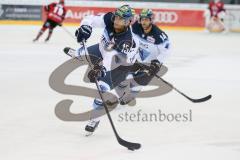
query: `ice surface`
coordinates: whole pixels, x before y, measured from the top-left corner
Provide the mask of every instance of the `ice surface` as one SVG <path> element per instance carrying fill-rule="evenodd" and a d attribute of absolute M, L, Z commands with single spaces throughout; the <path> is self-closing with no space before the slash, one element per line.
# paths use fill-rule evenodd
<path fill-rule="evenodd" d="M 63 47 L 68 46 L 75 48 L 79 45 L 60 27 L 55 30 L 49 43 L 43 43 L 46 34 L 36 43 L 31 43 L 41 26 L 6 26 L 0 26 L 0 103 L 0 160 L 14 160 L 18 159 L 31 160 L 133 160 L 159 159 L 164 160 L 227 160 L 240 160 L 240 99 L 239 95 L 240 87 L 240 76 L 239 72 L 240 64 L 240 35 L 231 33 L 221 34 L 212 34 L 200 32 L 167 31 L 174 47 L 171 57 L 166 62 L 169 69 L 164 78 L 172 83 L 178 88 L 193 97 L 200 97 L 210 94 L 214 95 L 210 101 L 199 104 L 193 104 L 174 91 L 159 97 L 137 99 L 136 107 L 120 107 L 111 113 L 117 129 L 122 138 L 134 142 L 143 144 L 140 150 L 132 152 L 119 145 L 115 139 L 107 118 L 103 117 L 96 133 L 92 137 L 84 138 L 84 127 L 87 122 L 70 122 L 62 121 L 55 116 L 54 110 L 57 103 L 64 99 L 73 99 L 74 103 L 71 109 L 72 113 L 80 113 L 91 108 L 92 99 L 81 96 L 64 95 L 56 92 L 50 88 L 48 83 L 49 77 L 53 70 L 70 58 L 62 53 Z M 140 110 L 145 113 L 156 113 L 159 109 L 166 113 L 186 113 L 192 110 L 192 122 L 119 122 L 119 113 L 136 113 Z M 87 67 L 82 67 L 73 72 L 67 79 L 67 83 L 83 86 L 82 77 Z M 88 44 L 90 45 L 97 42 L 102 29 L 96 29 Z M 73 34 L 76 27 L 66 27 Z M 94 84 L 88 87 L 94 88 Z"/>

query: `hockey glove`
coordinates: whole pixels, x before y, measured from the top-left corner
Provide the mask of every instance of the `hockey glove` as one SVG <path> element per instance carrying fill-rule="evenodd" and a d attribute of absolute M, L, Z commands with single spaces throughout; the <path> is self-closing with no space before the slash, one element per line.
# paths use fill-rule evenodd
<path fill-rule="evenodd" d="M 95 78 L 104 77 L 106 73 L 106 70 L 103 66 L 95 65 L 93 69 L 89 71 L 88 76 L 88 77 L 91 83 L 92 81 L 92 83 L 95 82 Z"/>
<path fill-rule="evenodd" d="M 76 30 L 75 35 L 77 38 L 77 42 L 83 42 L 85 40 L 86 41 L 91 35 L 92 31 L 92 27 L 87 25 L 82 25 L 81 27 Z"/>
<path fill-rule="evenodd" d="M 154 76 L 152 75 L 156 75 L 159 71 L 162 64 L 157 60 L 153 60 L 152 59 L 151 64 L 148 69 L 148 71 L 149 75 Z"/>
<path fill-rule="evenodd" d="M 145 68 L 143 64 L 140 64 L 137 60 L 131 67 L 130 71 L 134 73 L 141 71 L 143 71 Z"/>

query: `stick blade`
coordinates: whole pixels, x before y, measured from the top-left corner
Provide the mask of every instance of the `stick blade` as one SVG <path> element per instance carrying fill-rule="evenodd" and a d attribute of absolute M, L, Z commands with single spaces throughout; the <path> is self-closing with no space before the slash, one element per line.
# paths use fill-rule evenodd
<path fill-rule="evenodd" d="M 120 144 L 125 147 L 128 148 L 128 149 L 133 151 L 141 148 L 141 144 L 137 143 L 135 143 L 129 142 L 124 140 L 119 137 L 117 138 L 119 143 Z"/>
<path fill-rule="evenodd" d="M 66 47 L 63 49 L 64 53 L 66 53 L 67 54 L 71 48 L 70 47 Z"/>
<path fill-rule="evenodd" d="M 191 101 L 195 103 L 199 103 L 204 102 L 212 98 L 212 95 L 208 95 L 208 96 L 198 99 L 190 99 Z"/>

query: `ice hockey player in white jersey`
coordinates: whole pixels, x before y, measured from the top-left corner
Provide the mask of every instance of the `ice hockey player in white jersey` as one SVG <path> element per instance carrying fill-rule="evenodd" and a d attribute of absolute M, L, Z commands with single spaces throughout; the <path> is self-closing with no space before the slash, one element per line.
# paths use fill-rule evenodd
<path fill-rule="evenodd" d="M 105 28 L 100 41 L 98 44 L 91 46 L 87 48 L 91 62 L 94 66 L 92 70 L 88 73 L 88 77 L 91 82 L 95 82 L 95 77 L 97 77 L 97 80 L 102 93 L 108 92 L 118 86 L 121 82 L 125 80 L 130 71 L 131 73 L 132 67 L 139 55 L 139 41 L 137 37 L 133 35 L 130 27 L 133 16 L 133 9 L 127 5 L 124 5 L 116 9 L 114 13 L 110 12 L 103 15 L 97 16 L 91 15 L 84 18 L 79 29 L 78 28 L 75 34 L 79 43 L 86 40 L 91 36 L 93 26 L 94 27 L 101 27 Z M 99 123 L 99 119 L 93 116 L 88 123 L 84 129 L 90 133 L 93 133 Z M 77 52 L 68 51 L 67 54 L 72 57 L 76 57 L 80 59 L 84 59 L 86 53 L 83 48 L 79 48 Z M 103 103 L 101 99 L 95 97 L 93 104 L 94 110 L 103 109 Z"/>
<path fill-rule="evenodd" d="M 154 16 L 152 10 L 148 9 L 144 9 L 140 12 L 139 16 L 139 20 L 135 22 L 132 26 L 132 30 L 134 34 L 136 34 L 140 41 L 140 59 L 137 60 L 142 64 L 144 63 L 146 68 L 148 66 L 147 72 L 142 70 L 138 71 L 137 73 L 133 74 L 134 80 L 132 81 L 125 81 L 120 84 L 128 89 L 125 91 L 125 95 L 121 98 L 121 104 L 126 104 L 133 100 L 136 96 L 141 90 L 143 86 L 146 86 L 159 71 L 161 66 L 166 59 L 170 54 L 171 45 L 168 37 L 167 34 L 160 29 L 154 24 L 153 23 L 153 18 Z M 130 89 L 125 86 L 130 85 Z"/>
<path fill-rule="evenodd" d="M 141 60 L 143 62 L 150 62 L 154 60 L 158 60 L 159 62 L 157 63 L 163 63 L 170 53 L 170 44 L 169 40 L 168 35 L 157 26 L 153 23 L 153 18 L 154 16 L 152 10 L 148 9 L 144 9 L 140 12 L 139 17 L 139 21 L 137 21 L 132 25 L 132 29 L 133 33 L 137 35 L 139 37 L 140 41 L 140 46 L 141 52 L 140 50 Z"/>

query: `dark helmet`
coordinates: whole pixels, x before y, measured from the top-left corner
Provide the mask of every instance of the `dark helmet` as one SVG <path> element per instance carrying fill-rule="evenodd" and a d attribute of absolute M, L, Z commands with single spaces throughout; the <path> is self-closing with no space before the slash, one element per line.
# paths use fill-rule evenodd
<path fill-rule="evenodd" d="M 59 0 L 59 3 L 64 4 L 64 0 Z"/>
<path fill-rule="evenodd" d="M 152 20 L 153 16 L 153 11 L 150 9 L 143 9 L 140 13 L 139 15 L 140 19 L 143 18 L 148 18 Z"/>
<path fill-rule="evenodd" d="M 116 9 L 115 14 L 114 12 L 115 15 L 120 17 L 126 20 L 131 20 L 133 17 L 135 12 L 134 9 L 133 9 L 128 5 L 124 5 Z"/>

